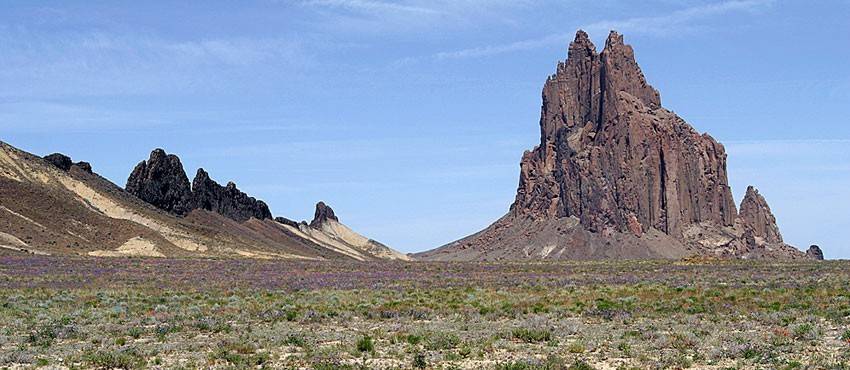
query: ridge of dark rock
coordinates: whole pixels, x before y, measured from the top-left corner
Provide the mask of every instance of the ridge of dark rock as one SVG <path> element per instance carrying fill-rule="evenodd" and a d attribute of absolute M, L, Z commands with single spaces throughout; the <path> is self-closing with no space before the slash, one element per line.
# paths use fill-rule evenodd
<path fill-rule="evenodd" d="M 192 192 L 195 205 L 197 208 L 215 212 L 231 219 L 242 222 L 255 218 L 260 220 L 273 218 L 266 203 L 249 196 L 245 193 L 239 190 L 234 182 L 228 182 L 226 186 L 222 186 L 210 178 L 208 173 L 202 168 L 199 168 L 192 184 Z"/>

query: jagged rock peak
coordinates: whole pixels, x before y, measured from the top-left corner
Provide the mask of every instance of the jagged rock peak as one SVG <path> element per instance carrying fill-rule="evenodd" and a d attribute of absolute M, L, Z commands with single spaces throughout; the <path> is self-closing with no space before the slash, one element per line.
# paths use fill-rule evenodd
<path fill-rule="evenodd" d="M 210 178 L 208 173 L 201 167 L 197 172 L 192 184 L 192 191 L 195 204 L 197 208 L 215 212 L 224 216 L 240 222 L 248 221 L 251 217 L 258 219 L 271 219 L 272 216 L 268 206 L 265 202 L 256 199 L 239 190 L 233 182 L 228 182 L 226 186 L 222 186 Z"/>
<path fill-rule="evenodd" d="M 740 207 L 739 218 L 745 229 L 750 230 L 755 237 L 763 238 L 766 243 L 781 243 L 783 240 L 776 223 L 776 220 L 769 207 L 764 197 L 760 194 L 756 188 L 752 186 L 748 186 L 745 196 Z"/>
<path fill-rule="evenodd" d="M 820 247 L 817 245 L 811 245 L 807 251 L 806 250 L 806 255 L 813 259 L 818 260 L 824 260 L 824 256 L 822 251 Z"/>
<path fill-rule="evenodd" d="M 319 227 L 328 220 L 339 221 L 335 215 L 333 209 L 325 204 L 325 203 L 321 201 L 316 204 L 316 208 L 314 218 L 311 222 L 309 226 L 315 227 Z"/>
<path fill-rule="evenodd" d="M 168 154 L 162 149 L 158 149 L 152 151 L 147 161 L 142 161 L 134 168 L 127 181 L 125 188 L 128 192 L 164 211 L 180 216 L 184 216 L 194 209 L 192 194 L 190 184 L 179 157 L 172 154 Z"/>
<path fill-rule="evenodd" d="M 608 230 L 641 234 L 652 228 L 679 238 L 686 226 L 706 222 L 722 226 L 731 226 L 737 213 L 727 181 L 725 148 L 709 136 L 701 135 L 675 114 L 662 108 L 658 92 L 647 83 L 630 46 L 623 42 L 623 37 L 614 31 L 609 35 L 605 49 L 597 55 L 585 33 L 580 30 L 571 45 L 568 59 L 559 65 L 557 73 L 546 81 L 542 94 L 541 143 L 523 156 L 516 201 L 511 208 L 515 216 L 545 219 L 575 217 L 592 233 Z"/>
<path fill-rule="evenodd" d="M 92 168 L 90 163 L 81 161 L 76 163 L 73 162 L 70 157 L 60 153 L 54 153 L 44 157 L 44 159 L 56 167 L 66 172 L 70 171 L 72 167 L 76 167 L 83 171 L 92 174 Z"/>

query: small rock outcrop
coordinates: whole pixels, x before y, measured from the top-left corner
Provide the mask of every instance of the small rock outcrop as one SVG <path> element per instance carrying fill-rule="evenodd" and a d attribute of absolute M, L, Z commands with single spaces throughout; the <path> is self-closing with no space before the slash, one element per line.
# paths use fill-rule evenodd
<path fill-rule="evenodd" d="M 149 160 L 140 162 L 134 169 L 128 179 L 125 188 L 128 192 L 156 207 L 170 213 L 180 216 L 185 216 L 194 208 L 194 204 L 190 184 L 179 158 L 175 155 L 166 153 L 163 149 L 155 149 L 150 155 Z"/>
<path fill-rule="evenodd" d="M 316 204 L 316 208 L 315 212 L 314 217 L 310 224 L 311 227 L 319 227 L 325 222 L 329 220 L 339 221 L 335 215 L 333 209 L 325 204 L 325 203 L 321 201 Z"/>
<path fill-rule="evenodd" d="M 817 245 L 811 245 L 806 252 L 806 255 L 815 260 L 824 260 L 824 256 L 822 251 L 820 247 Z"/>
<path fill-rule="evenodd" d="M 194 201 L 197 208 L 215 212 L 237 221 L 243 222 L 248 220 L 252 217 L 258 219 L 271 219 L 272 215 L 266 203 L 249 196 L 245 193 L 239 190 L 233 182 L 228 182 L 226 186 L 222 186 L 210 178 L 208 173 L 202 168 L 197 171 L 196 176 L 192 184 L 192 192 L 194 197 Z"/>
<path fill-rule="evenodd" d="M 92 173 L 92 169 L 91 165 L 87 162 L 79 161 L 81 162 L 74 163 L 71 158 L 63 154 L 59 153 L 54 153 L 44 157 L 44 159 L 56 167 L 66 172 L 70 171 L 72 167 L 78 167 L 82 172 Z"/>
<path fill-rule="evenodd" d="M 750 231 L 754 237 L 763 239 L 765 243 L 782 243 L 783 241 L 781 234 L 777 225 L 776 220 L 763 196 L 753 186 L 749 186 L 743 199 L 740 207 L 739 216 L 740 221 L 745 230 Z"/>
<path fill-rule="evenodd" d="M 64 171 L 69 171 L 73 163 L 70 157 L 60 153 L 54 153 L 44 157 L 45 161 L 46 160 L 56 167 Z"/>

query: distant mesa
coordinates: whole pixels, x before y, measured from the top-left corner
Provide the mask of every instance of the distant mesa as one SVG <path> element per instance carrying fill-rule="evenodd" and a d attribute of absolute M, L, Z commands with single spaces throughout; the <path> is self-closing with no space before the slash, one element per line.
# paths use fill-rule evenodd
<path fill-rule="evenodd" d="M 520 178 L 515 200 L 507 214 L 483 231 L 436 249 L 415 255 L 420 258 L 439 260 L 478 260 L 679 258 L 696 255 L 736 258 L 769 258 L 790 259 L 807 258 L 806 254 L 783 243 L 776 221 L 764 198 L 751 186 L 738 213 L 727 178 L 727 155 L 723 146 L 708 134 L 701 134 L 673 112 L 662 107 L 660 95 L 648 82 L 634 58 L 634 51 L 617 32 L 610 32 L 602 52 L 598 52 L 586 33 L 579 30 L 569 47 L 567 60 L 558 64 L 555 73 L 546 79 L 542 92 L 539 145 L 523 154 L 520 166 Z"/>

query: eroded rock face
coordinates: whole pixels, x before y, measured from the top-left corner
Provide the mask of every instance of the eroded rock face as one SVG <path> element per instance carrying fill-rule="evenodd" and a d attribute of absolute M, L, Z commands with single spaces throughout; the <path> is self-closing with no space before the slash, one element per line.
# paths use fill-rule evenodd
<path fill-rule="evenodd" d="M 245 193 L 239 190 L 233 182 L 228 182 L 227 186 L 222 186 L 210 178 L 208 173 L 202 168 L 197 171 L 196 176 L 192 184 L 192 190 L 196 207 L 202 209 L 218 213 L 224 216 L 240 222 L 246 221 L 253 217 L 257 219 L 271 219 L 272 215 L 266 203 L 249 196 Z"/>
<path fill-rule="evenodd" d="M 698 255 L 735 258 L 805 258 L 802 252 L 783 243 L 764 199 L 754 197 L 745 204 L 744 219 L 740 219 L 728 184 L 725 147 L 706 134 L 701 134 L 674 113 L 662 107 L 659 93 L 648 84 L 634 57 L 633 50 L 616 31 L 610 33 L 602 51 L 598 53 L 587 34 L 579 30 L 569 48 L 568 57 L 546 81 L 542 93 L 539 145 L 523 154 L 517 195 L 508 214 L 478 233 L 416 256 L 425 259 L 450 260 L 670 258 Z"/>
<path fill-rule="evenodd" d="M 134 169 L 128 179 L 125 188 L 128 192 L 164 211 L 181 216 L 188 214 L 194 207 L 191 188 L 188 178 L 178 157 L 172 154 L 167 154 L 163 149 L 156 149 L 150 153 L 149 160 L 140 162 Z"/>
<path fill-rule="evenodd" d="M 328 220 L 339 221 L 335 215 L 333 209 L 325 204 L 325 203 L 321 201 L 317 203 L 314 218 L 311 222 L 309 226 L 315 227 L 319 227 L 323 223 Z"/>
<path fill-rule="evenodd" d="M 749 186 L 740 207 L 739 217 L 742 225 L 746 230 L 751 231 L 754 237 L 761 238 L 767 243 L 782 243 L 783 241 L 781 234 L 777 225 L 776 220 L 763 196 L 753 186 Z"/>
<path fill-rule="evenodd" d="M 813 259 L 818 260 L 824 260 L 824 256 L 822 251 L 820 247 L 817 245 L 811 245 L 807 251 L 806 250 L 806 255 Z"/>
<path fill-rule="evenodd" d="M 726 154 L 723 146 L 706 134 L 700 134 L 675 114 L 662 108 L 658 92 L 648 84 L 634 59 L 633 51 L 615 31 L 610 34 L 603 51 L 599 55 L 585 32 L 579 31 L 570 46 L 568 58 L 546 82 L 543 91 L 540 145 L 523 155 L 518 193 L 511 211 L 517 216 L 537 218 L 577 216 L 582 226 L 593 232 L 629 232 L 639 236 L 651 227 L 673 236 L 680 236 L 687 225 L 704 221 L 727 227 L 733 224 L 736 212 L 726 175 Z"/>

